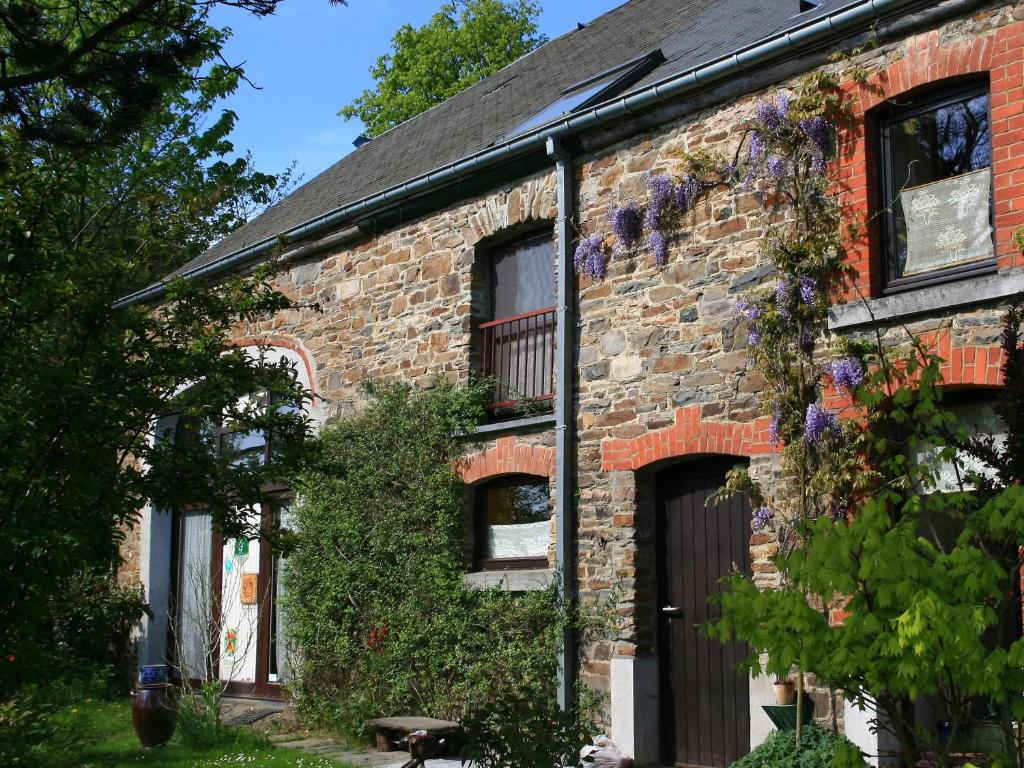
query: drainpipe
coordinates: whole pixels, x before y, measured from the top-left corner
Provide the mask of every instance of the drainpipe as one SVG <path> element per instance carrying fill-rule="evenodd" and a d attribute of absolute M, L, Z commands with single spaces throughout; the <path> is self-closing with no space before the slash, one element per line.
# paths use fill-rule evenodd
<path fill-rule="evenodd" d="M 570 221 L 573 202 L 573 173 L 571 157 L 557 138 L 549 137 L 546 141 L 547 155 L 555 160 L 557 199 L 556 239 L 557 243 L 556 375 L 555 412 L 556 458 L 555 478 L 556 554 L 556 572 L 559 578 L 560 594 L 565 604 L 571 604 L 575 589 L 574 528 L 573 413 L 573 394 L 575 386 L 575 372 L 573 355 L 574 335 L 574 275 L 569 262 L 570 244 L 574 239 Z M 573 627 L 566 627 L 559 652 L 557 690 L 558 703 L 563 710 L 573 703 L 573 683 L 575 663 Z"/>

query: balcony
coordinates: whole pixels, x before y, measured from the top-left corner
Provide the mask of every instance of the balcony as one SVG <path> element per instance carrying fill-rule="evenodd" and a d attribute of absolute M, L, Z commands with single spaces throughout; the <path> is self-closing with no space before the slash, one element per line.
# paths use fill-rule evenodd
<path fill-rule="evenodd" d="M 479 324 L 482 342 L 482 375 L 495 381 L 493 400 L 488 407 L 494 416 L 508 415 L 510 411 L 534 404 L 549 408 L 554 396 L 555 332 L 555 306 L 540 309 Z"/>

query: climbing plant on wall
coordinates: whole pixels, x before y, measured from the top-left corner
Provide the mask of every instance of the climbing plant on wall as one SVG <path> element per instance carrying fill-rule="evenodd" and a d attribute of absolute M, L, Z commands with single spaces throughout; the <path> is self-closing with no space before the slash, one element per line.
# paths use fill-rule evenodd
<path fill-rule="evenodd" d="M 557 652 L 565 626 L 574 619 L 555 588 L 525 593 L 473 589 L 464 584 L 467 520 L 463 483 L 454 464 L 469 444 L 464 437 L 483 419 L 487 383 L 466 388 L 438 386 L 423 392 L 399 385 L 371 387 L 368 407 L 357 415 L 336 420 L 316 439 L 309 471 L 300 479 L 291 533 L 292 549 L 285 566 L 287 627 L 297 660 L 292 689 L 306 716 L 350 735 L 363 736 L 367 718 L 411 714 L 453 719 L 485 716 L 498 701 L 513 708 L 529 702 L 545 712 L 554 712 Z M 564 718 L 557 723 L 560 734 L 586 735 L 589 721 L 581 715 L 567 728 Z"/>
<path fill-rule="evenodd" d="M 735 633 L 754 650 L 747 665 L 759 673 L 764 652 L 769 673 L 812 672 L 820 683 L 876 714 L 875 727 L 894 736 L 901 757 L 912 764 L 927 752 L 938 766 L 950 764 L 952 752 L 969 748 L 1020 766 L 1019 722 L 1024 715 L 1021 672 L 1020 547 L 1024 540 L 1024 497 L 1014 452 L 1021 435 L 1020 312 L 1010 312 L 1004 342 L 1007 384 L 998 409 L 1009 432 L 1005 443 L 966 431 L 943 402 L 941 360 L 909 332 L 900 345 L 884 341 L 880 327 L 871 342 L 853 342 L 827 334 L 827 309 L 844 276 L 843 244 L 860 235 L 842 209 L 830 171 L 836 148 L 835 127 L 846 117 L 834 80 L 818 74 L 793 90 L 759 102 L 744 141 L 744 161 L 734 183 L 762 203 L 764 260 L 775 268 L 771 278 L 737 303 L 752 367 L 766 379 L 762 397 L 782 463 L 782 477 L 764 488 L 745 471 L 733 471 L 723 492 L 747 491 L 755 508 L 752 526 L 776 537 L 779 583 L 762 591 L 744 574 L 734 574 L 721 598 L 723 617 L 711 630 L 724 639 Z M 925 700 L 942 729 L 917 720 L 913 701 Z M 938 487 L 939 471 L 953 465 L 958 481 L 954 488 Z M 971 736 L 986 725 L 1000 735 L 981 745 Z M 840 764 L 861 765 L 860 755 L 847 746 L 839 757 Z M 839 608 L 846 617 L 842 623 L 829 620 Z"/>

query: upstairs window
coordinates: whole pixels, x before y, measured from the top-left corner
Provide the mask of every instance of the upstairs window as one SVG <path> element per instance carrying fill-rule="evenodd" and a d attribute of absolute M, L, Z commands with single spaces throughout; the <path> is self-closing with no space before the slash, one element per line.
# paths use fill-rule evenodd
<path fill-rule="evenodd" d="M 546 479 L 523 475 L 518 475 L 500 479 L 477 488 L 476 565 L 482 570 L 544 568 L 548 567 L 548 550 L 551 538 L 551 509 L 548 483 Z"/>
<path fill-rule="evenodd" d="M 991 193 L 991 140 L 988 85 L 974 85 L 925 99 L 918 99 L 892 112 L 879 121 L 883 258 L 883 270 L 887 293 L 994 269 Z"/>
<path fill-rule="evenodd" d="M 493 379 L 495 384 L 492 411 L 500 413 L 526 401 L 547 402 L 553 398 L 555 306 L 555 260 L 552 238 L 548 233 L 520 240 L 496 249 L 489 256 L 489 320 L 480 324 L 482 374 Z"/>
<path fill-rule="evenodd" d="M 275 445 L 264 429 L 247 429 L 228 417 L 223 420 L 219 430 L 219 455 L 232 466 L 251 465 L 266 465 L 274 456 Z M 268 408 L 272 408 L 274 412 L 283 414 L 298 413 L 301 407 L 296 403 L 263 391 L 244 396 L 238 404 L 239 411 L 265 412 Z"/>

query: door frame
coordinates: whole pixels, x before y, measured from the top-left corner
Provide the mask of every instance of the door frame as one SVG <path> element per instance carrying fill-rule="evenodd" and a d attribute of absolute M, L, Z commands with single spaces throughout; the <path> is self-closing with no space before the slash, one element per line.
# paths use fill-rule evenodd
<path fill-rule="evenodd" d="M 677 736 L 674 719 L 674 699 L 671 693 L 671 673 L 668 622 L 662 613 L 662 607 L 668 604 L 667 566 L 668 550 L 667 523 L 664 504 L 665 500 L 666 483 L 662 478 L 669 472 L 685 472 L 688 466 L 711 466 L 718 464 L 727 470 L 741 464 L 749 465 L 749 457 L 727 454 L 703 454 L 656 466 L 652 473 L 654 508 L 656 602 L 654 611 L 655 631 L 655 648 L 658 660 L 658 697 L 659 705 L 658 718 L 660 738 L 659 747 L 662 763 L 667 766 L 680 766 L 675 760 Z M 747 702 L 748 708 L 751 692 L 748 687 Z M 749 560 L 749 538 L 746 554 Z M 748 739 L 750 726 L 748 715 Z"/>
<path fill-rule="evenodd" d="M 269 681 L 269 652 L 270 648 L 272 572 L 274 553 L 266 538 L 261 536 L 257 582 L 256 659 L 254 681 L 229 681 L 225 687 L 225 694 L 234 697 L 278 700 L 284 698 L 282 681 Z M 219 626 L 223 598 L 224 536 L 214 523 L 211 533 L 210 577 L 211 581 L 211 618 L 214 626 Z M 172 523 L 170 584 L 169 595 L 169 614 L 176 618 L 180 599 L 180 543 L 182 515 L 197 508 L 173 511 Z M 274 514 L 278 507 L 286 505 L 291 501 L 290 495 L 283 494 L 261 504 L 261 527 L 273 524 Z M 167 655 L 168 663 L 174 666 L 175 662 L 173 621 L 168 623 Z M 215 644 L 212 663 L 219 677 L 223 638 L 218 637 Z M 193 684 L 198 685 L 200 681 L 192 680 Z"/>

